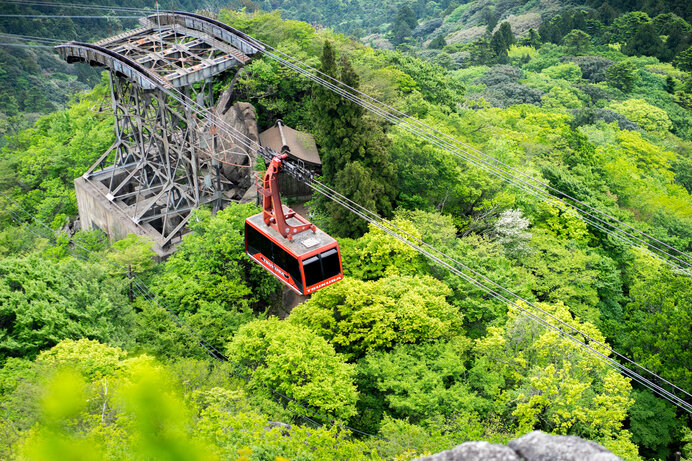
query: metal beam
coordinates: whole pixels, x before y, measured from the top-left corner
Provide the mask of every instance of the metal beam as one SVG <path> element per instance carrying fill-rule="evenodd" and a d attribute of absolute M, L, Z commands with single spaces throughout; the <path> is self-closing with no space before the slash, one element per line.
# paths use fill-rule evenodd
<path fill-rule="evenodd" d="M 176 87 L 187 97 L 211 108 L 213 78 L 226 69 L 247 63 L 251 55 L 262 50 L 262 46 L 241 32 L 212 19 L 186 13 L 168 12 L 150 16 L 140 22 L 145 26 L 91 44 L 70 42 L 55 48 L 66 62 L 82 61 L 94 66 L 105 66 L 110 72 L 111 105 L 114 119 L 115 142 L 83 175 L 84 180 L 102 183 L 107 190 L 106 197 L 135 223 L 152 223 L 160 234 L 159 244 L 163 248 L 184 232 L 193 210 L 206 203 L 229 202 L 222 192 L 239 187 L 221 175 L 221 170 L 210 160 L 221 157 L 213 144 L 200 142 L 212 128 L 207 120 L 169 96 Z"/>

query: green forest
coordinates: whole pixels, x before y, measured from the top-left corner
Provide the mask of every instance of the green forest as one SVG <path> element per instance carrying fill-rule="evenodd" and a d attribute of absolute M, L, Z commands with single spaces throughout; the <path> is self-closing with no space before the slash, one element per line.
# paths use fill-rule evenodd
<path fill-rule="evenodd" d="M 244 254 L 244 219 L 261 211 L 252 204 L 196 210 L 189 234 L 170 258 L 158 263 L 150 239 L 133 235 L 112 243 L 100 229 L 67 233 L 78 212 L 73 182 L 114 142 L 113 117 L 93 108 L 109 104 L 108 76 L 90 68 L 65 64 L 47 49 L 0 46 L 0 439 L 0 459 L 326 460 L 331 459 L 409 460 L 475 439 L 501 444 L 534 430 L 592 439 L 625 460 L 692 459 L 692 417 L 584 350 L 383 231 L 316 194 L 308 204 L 314 224 L 339 239 L 345 279 L 320 290 L 288 313 L 282 308 L 282 284 Z M 326 2 L 243 0 L 219 9 L 216 18 L 588 205 L 680 252 L 692 255 L 692 5 L 682 1 L 443 1 Z M 323 161 L 322 181 L 473 270 L 540 307 L 548 315 L 623 354 L 692 394 L 692 279 L 688 275 L 568 213 L 556 203 L 527 193 L 307 80 L 265 56 L 256 56 L 241 72 L 233 88 L 237 99 L 254 104 L 262 131 L 281 118 L 287 125 L 314 135 Z M 60 20 L 2 20 L 2 32 L 88 41 L 134 26 L 135 20 L 115 20 L 111 30 L 74 18 L 71 30 Z M 2 4 L 9 11 L 46 13 L 42 9 Z M 160 6 L 196 10 L 195 1 Z M 229 86 L 233 73 L 215 89 L 219 93 Z M 152 1 L 132 5 L 152 9 Z"/>

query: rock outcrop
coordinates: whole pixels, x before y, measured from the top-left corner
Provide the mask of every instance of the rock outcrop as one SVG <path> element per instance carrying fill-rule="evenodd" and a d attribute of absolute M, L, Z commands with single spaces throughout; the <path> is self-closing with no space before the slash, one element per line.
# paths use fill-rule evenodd
<path fill-rule="evenodd" d="M 428 457 L 419 458 L 420 461 L 500 461 L 523 461 L 513 450 L 506 446 L 497 444 L 493 444 L 483 441 L 477 442 L 473 442 L 467 442 L 457 446 L 453 449 L 444 451 Z"/>
<path fill-rule="evenodd" d="M 507 446 L 485 442 L 466 442 L 452 449 L 444 451 L 428 457 L 418 458 L 418 461 L 620 461 L 622 460 L 597 443 L 572 436 L 560 436 L 550 435 L 537 430 L 509 442 Z"/>
<path fill-rule="evenodd" d="M 217 151 L 221 158 L 223 175 L 233 186 L 234 196 L 228 198 L 239 199 L 243 202 L 256 200 L 256 187 L 253 174 L 253 166 L 256 160 L 253 150 L 242 143 L 235 141 L 221 129 L 218 129 Z M 227 91 L 220 98 L 215 110 L 220 125 L 229 125 L 234 131 L 243 134 L 243 139 L 253 146 L 259 146 L 259 135 L 256 115 L 254 107 L 250 103 L 242 102 L 231 104 L 230 96 Z"/>

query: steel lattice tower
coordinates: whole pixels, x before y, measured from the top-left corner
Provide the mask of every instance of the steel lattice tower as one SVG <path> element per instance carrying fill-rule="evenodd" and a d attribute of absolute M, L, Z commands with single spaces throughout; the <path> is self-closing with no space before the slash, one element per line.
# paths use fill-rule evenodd
<path fill-rule="evenodd" d="M 113 239 L 123 238 L 129 232 L 151 236 L 160 255 L 168 252 L 170 245 L 182 235 L 194 209 L 210 203 L 219 209 L 231 200 L 227 192 L 238 188 L 221 173 L 220 165 L 226 157 L 245 164 L 250 175 L 251 161 L 244 151 L 235 148 L 231 139 L 217 140 L 214 117 L 202 109 L 213 107 L 213 77 L 222 72 L 249 62 L 250 56 L 264 48 L 249 37 L 219 21 L 193 14 L 167 11 L 140 20 L 142 27 L 92 44 L 71 42 L 56 47 L 62 58 L 69 62 L 83 62 L 108 69 L 110 78 L 111 110 L 114 117 L 115 143 L 75 183 L 81 220 L 84 228 L 100 227 Z"/>

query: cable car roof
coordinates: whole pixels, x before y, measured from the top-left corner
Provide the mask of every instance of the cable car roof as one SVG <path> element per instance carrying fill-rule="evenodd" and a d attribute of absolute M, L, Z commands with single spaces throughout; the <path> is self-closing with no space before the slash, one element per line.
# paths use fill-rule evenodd
<path fill-rule="evenodd" d="M 313 137 L 309 133 L 298 131 L 285 125 L 281 120 L 277 120 L 276 124 L 272 127 L 260 133 L 260 145 L 271 148 L 278 152 L 285 152 L 295 159 L 301 160 L 310 166 L 321 167 L 321 160 Z"/>
<path fill-rule="evenodd" d="M 268 226 L 264 223 L 262 212 L 247 219 L 253 225 L 264 234 L 269 236 L 272 240 L 290 250 L 295 256 L 300 257 L 308 253 L 319 249 L 336 242 L 334 238 L 325 233 L 318 228 L 315 233 L 308 231 L 294 234 L 292 242 L 285 238 L 272 227 Z M 286 224 L 293 225 L 299 225 L 302 223 L 294 218 L 288 218 Z M 288 213 L 289 208 L 282 204 L 284 213 Z"/>

